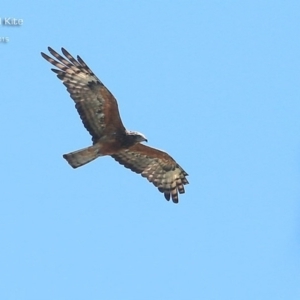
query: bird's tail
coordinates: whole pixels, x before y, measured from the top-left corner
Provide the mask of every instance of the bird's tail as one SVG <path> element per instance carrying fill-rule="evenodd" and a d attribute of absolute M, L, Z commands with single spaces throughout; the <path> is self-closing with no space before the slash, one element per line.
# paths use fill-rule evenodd
<path fill-rule="evenodd" d="M 63 155 L 63 156 L 73 168 L 76 168 L 86 164 L 100 156 L 101 156 L 101 153 L 99 153 L 99 147 L 98 145 L 95 145 L 79 150 L 66 154 Z"/>

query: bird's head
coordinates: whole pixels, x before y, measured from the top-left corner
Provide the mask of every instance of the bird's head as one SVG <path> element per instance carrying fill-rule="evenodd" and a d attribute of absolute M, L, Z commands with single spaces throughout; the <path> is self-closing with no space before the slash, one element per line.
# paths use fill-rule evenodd
<path fill-rule="evenodd" d="M 126 133 L 128 137 L 130 137 L 134 143 L 143 142 L 147 142 L 147 138 L 141 133 L 134 131 L 128 131 L 127 129 Z"/>

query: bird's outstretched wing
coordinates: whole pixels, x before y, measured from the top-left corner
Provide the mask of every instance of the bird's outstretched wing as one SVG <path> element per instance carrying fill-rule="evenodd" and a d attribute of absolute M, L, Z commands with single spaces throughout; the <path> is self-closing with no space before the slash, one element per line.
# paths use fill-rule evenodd
<path fill-rule="evenodd" d="M 44 58 L 58 69 L 52 69 L 52 71 L 56 73 L 58 78 L 63 81 L 63 82 L 75 103 L 75 106 L 80 116 L 85 127 L 91 135 L 94 143 L 104 135 L 122 131 L 126 131 L 121 120 L 116 99 L 91 70 L 79 56 L 77 56 L 77 60 L 68 52 L 62 47 L 62 52 L 66 58 L 65 58 L 59 54 L 50 47 L 48 47 L 49 52 L 58 60 L 53 59 L 45 53 L 41 53 Z"/>
<path fill-rule="evenodd" d="M 123 150 L 112 156 L 116 161 L 135 172 L 145 177 L 157 187 L 160 192 L 164 193 L 166 200 L 170 200 L 171 197 L 174 203 L 178 203 L 178 191 L 180 194 L 185 192 L 184 185 L 188 184 L 188 180 L 186 178 L 188 175 L 176 162 L 173 158 L 166 153 L 157 149 L 146 146 L 139 143 L 127 149 Z"/>

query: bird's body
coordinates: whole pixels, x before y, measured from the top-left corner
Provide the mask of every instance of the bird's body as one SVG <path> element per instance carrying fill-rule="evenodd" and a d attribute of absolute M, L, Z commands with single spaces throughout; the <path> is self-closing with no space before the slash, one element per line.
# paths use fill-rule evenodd
<path fill-rule="evenodd" d="M 140 174 L 154 184 L 160 191 L 164 193 L 166 200 L 172 198 L 173 202 L 178 203 L 178 193 L 184 193 L 184 185 L 188 183 L 186 176 L 188 175 L 176 162 L 173 158 L 163 151 L 143 145 L 141 142 L 147 141 L 144 135 L 140 133 L 126 130 L 121 120 L 116 99 L 110 92 L 89 68 L 79 56 L 76 59 L 72 56 L 62 47 L 62 51 L 66 58 L 65 58 L 49 47 L 49 51 L 57 60 L 43 53 L 41 54 L 44 58 L 59 69 L 52 69 L 63 82 L 75 103 L 76 108 L 85 127 L 92 136 L 93 145 L 89 147 L 63 155 L 63 156 L 73 168 L 79 167 L 95 159 L 100 156 L 108 155 L 112 157 L 121 164 L 135 172 Z"/>

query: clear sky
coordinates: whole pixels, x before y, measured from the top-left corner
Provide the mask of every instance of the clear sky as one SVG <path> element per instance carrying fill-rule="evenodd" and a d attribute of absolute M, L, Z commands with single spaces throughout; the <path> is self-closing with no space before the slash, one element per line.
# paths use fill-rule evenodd
<path fill-rule="evenodd" d="M 21 26 L 0 25 L 0 84 L 1 136 L 0 175 L 1 183 L 0 222 L 0 300 L 59 300 L 64 299 L 149 300 L 226 299 L 231 300 L 300 299 L 300 7 L 300 1 L 83 1 L 15 1 L 2 1 L 0 18 L 15 18 L 24 20 Z M 65 88 L 50 70 L 51 66 L 40 55 L 49 45 L 59 51 L 63 46 L 74 55 L 79 54 L 116 97 L 124 124 L 128 129 L 140 131 L 147 136 L 150 145 L 169 152 L 189 174 L 189 184 L 178 205 L 166 201 L 161 193 L 145 179 L 121 166 L 109 157 L 104 157 L 74 171 L 61 155 L 91 145 L 91 139 L 84 127 Z"/>

